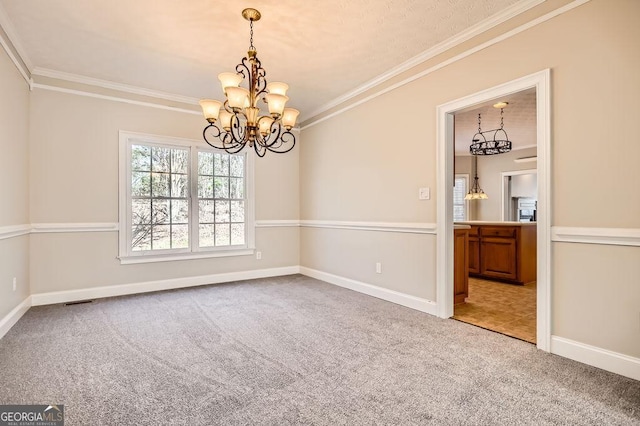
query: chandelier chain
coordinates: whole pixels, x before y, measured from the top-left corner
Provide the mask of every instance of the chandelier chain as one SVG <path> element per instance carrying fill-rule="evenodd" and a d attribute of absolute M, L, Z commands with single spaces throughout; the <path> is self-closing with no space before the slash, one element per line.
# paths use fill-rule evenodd
<path fill-rule="evenodd" d="M 503 120 L 503 110 L 505 109 L 501 108 L 501 112 L 500 113 L 501 115 L 500 130 L 503 130 L 503 125 L 504 127 Z"/>
<path fill-rule="evenodd" d="M 478 133 L 482 133 L 481 128 L 481 115 L 479 112 L 478 117 Z"/>
<path fill-rule="evenodd" d="M 255 46 L 253 44 L 253 37 L 254 33 L 253 28 L 253 19 L 251 19 L 250 22 L 250 49 L 252 50 L 256 50 Z"/>

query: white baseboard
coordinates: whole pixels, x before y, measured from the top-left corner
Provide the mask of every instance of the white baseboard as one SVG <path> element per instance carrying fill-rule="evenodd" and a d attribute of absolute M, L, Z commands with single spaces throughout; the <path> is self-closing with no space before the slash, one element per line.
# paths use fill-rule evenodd
<path fill-rule="evenodd" d="M 420 298 L 392 290 L 376 286 L 362 282 L 301 266 L 298 271 L 304 275 L 365 294 L 384 300 L 427 313 L 433 315 L 437 315 L 436 303 L 427 299 Z"/>
<path fill-rule="evenodd" d="M 28 310 L 32 305 L 31 298 L 30 296 L 25 299 L 8 314 L 4 318 L 0 319 L 0 339 L 9 331 Z"/>
<path fill-rule="evenodd" d="M 558 355 L 586 364 L 608 371 L 640 381 L 640 359 L 571 340 L 556 336 L 551 336 L 551 352 Z"/>
<path fill-rule="evenodd" d="M 74 290 L 32 294 L 30 303 L 35 306 L 101 298 L 183 288 L 211 284 L 288 275 L 299 273 L 299 266 L 286 267 L 217 274 L 136 283 L 119 285 L 98 287 Z"/>

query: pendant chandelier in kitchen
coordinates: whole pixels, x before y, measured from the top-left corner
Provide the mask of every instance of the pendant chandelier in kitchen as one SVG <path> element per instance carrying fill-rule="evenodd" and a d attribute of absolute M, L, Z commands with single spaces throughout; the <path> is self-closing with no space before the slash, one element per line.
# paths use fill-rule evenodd
<path fill-rule="evenodd" d="M 500 108 L 500 127 L 496 129 L 481 131 L 481 113 L 478 114 L 478 132 L 473 136 L 471 145 L 470 146 L 470 153 L 473 155 L 492 155 L 506 153 L 512 150 L 512 142 L 508 140 L 508 136 L 504 128 L 504 119 L 503 114 L 504 108 L 509 104 L 506 102 L 502 102 L 492 105 L 496 108 Z"/>

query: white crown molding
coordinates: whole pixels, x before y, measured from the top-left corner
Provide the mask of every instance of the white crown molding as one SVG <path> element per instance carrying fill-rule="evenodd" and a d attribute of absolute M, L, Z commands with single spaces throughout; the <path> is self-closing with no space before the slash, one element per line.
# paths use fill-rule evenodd
<path fill-rule="evenodd" d="M 82 96 L 118 102 L 126 103 L 135 105 L 155 108 L 184 113 L 196 115 L 201 115 L 200 111 L 191 110 L 169 106 L 162 104 L 134 100 L 122 97 L 105 95 L 80 90 L 70 89 L 38 83 L 32 83 L 31 85 L 32 89 L 41 89 Z"/>
<path fill-rule="evenodd" d="M 29 296 L 25 299 L 9 313 L 5 317 L 0 319 L 0 339 L 9 331 L 28 310 L 32 306 L 31 301 L 31 296 Z"/>
<path fill-rule="evenodd" d="M 33 67 L 15 32 L 14 28 L 10 21 L 6 12 L 0 3 L 0 27 L 3 31 L 0 31 L 0 43 L 15 66 L 27 83 L 27 84 L 31 84 L 30 69 Z"/>
<path fill-rule="evenodd" d="M 256 228 L 261 228 L 282 227 L 300 227 L 300 220 L 256 220 L 255 223 Z"/>
<path fill-rule="evenodd" d="M 113 232 L 118 231 L 118 223 L 35 223 L 31 225 L 31 233 L 64 233 L 87 232 Z"/>
<path fill-rule="evenodd" d="M 21 225 L 7 226 L 0 227 L 0 240 L 12 238 L 17 237 L 23 235 L 29 234 L 31 230 L 31 225 L 25 224 Z"/>
<path fill-rule="evenodd" d="M 576 0 L 564 6 L 526 23 L 488 41 L 474 47 L 451 58 L 413 75 L 403 80 L 382 89 L 364 98 L 337 110 L 330 114 L 314 120 L 314 116 L 322 113 L 351 99 L 356 95 L 349 97 L 343 96 L 342 102 L 325 109 L 319 109 L 313 114 L 309 114 L 309 122 L 301 121 L 306 123 L 300 128 L 303 130 L 327 120 L 405 85 L 463 59 L 502 41 L 510 38 L 518 34 L 586 3 L 591 0 Z"/>
<path fill-rule="evenodd" d="M 640 247 L 640 228 L 596 228 L 574 227 L 567 227 L 553 226 L 551 230 L 552 242 L 582 243 L 587 244 L 612 245 Z"/>
<path fill-rule="evenodd" d="M 31 294 L 32 306 L 44 305 L 119 296 L 183 288 L 205 285 L 254 279 L 297 274 L 300 268 L 296 266 L 266 269 L 242 271 L 227 273 L 188 277 L 154 281 L 79 289 L 75 290 Z"/>
<path fill-rule="evenodd" d="M 608 371 L 628 377 L 636 380 L 640 380 L 640 359 L 582 343 L 557 336 L 552 336 L 551 341 L 551 353 Z"/>
<path fill-rule="evenodd" d="M 436 234 L 436 224 L 432 223 L 407 223 L 385 222 L 346 221 L 303 220 L 300 220 L 300 227 L 339 229 L 386 232 L 405 233 L 428 234 Z"/>
<path fill-rule="evenodd" d="M 128 93 L 188 104 L 195 105 L 199 105 L 199 99 L 191 97 L 154 90 L 126 84 L 109 81 L 61 71 L 38 67 L 35 67 L 32 71 L 32 75 L 45 77 L 97 87 Z"/>
<path fill-rule="evenodd" d="M 428 49 L 408 60 L 394 67 L 360 86 L 333 100 L 323 105 L 305 116 L 312 118 L 353 98 L 366 91 L 371 89 L 408 70 L 482 33 L 487 31 L 516 16 L 542 3 L 547 0 L 526 0 L 517 3 L 478 23 L 468 28 L 462 32 Z"/>

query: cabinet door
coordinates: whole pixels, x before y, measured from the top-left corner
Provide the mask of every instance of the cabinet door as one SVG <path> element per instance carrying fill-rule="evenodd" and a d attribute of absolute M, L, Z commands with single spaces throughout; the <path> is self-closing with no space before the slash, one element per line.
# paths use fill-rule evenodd
<path fill-rule="evenodd" d="M 517 278 L 517 251 L 515 238 L 494 238 L 489 237 L 481 239 L 481 253 L 482 251 L 481 264 L 481 274 L 492 277 L 516 280 Z"/>
<path fill-rule="evenodd" d="M 468 296 L 468 232 L 465 230 L 455 230 L 454 237 L 454 304 L 463 303 Z"/>
<path fill-rule="evenodd" d="M 480 274 L 480 253 L 479 238 L 476 236 L 471 236 L 470 234 L 468 241 L 468 265 L 469 273 Z"/>

